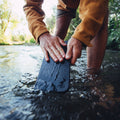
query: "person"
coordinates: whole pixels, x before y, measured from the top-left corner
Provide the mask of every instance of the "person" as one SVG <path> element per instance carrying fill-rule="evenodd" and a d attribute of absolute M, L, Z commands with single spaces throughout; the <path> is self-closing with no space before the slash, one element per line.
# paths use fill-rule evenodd
<path fill-rule="evenodd" d="M 58 61 L 62 62 L 64 58 L 67 59 L 71 59 L 71 64 L 75 64 L 77 58 L 80 58 L 83 44 L 86 45 L 87 49 L 87 70 L 90 71 L 95 72 L 99 71 L 103 60 L 107 40 L 107 36 L 108 6 L 108 0 L 58 0 L 57 10 L 56 27 L 56 31 L 54 36 L 50 34 L 43 20 L 45 16 L 44 12 L 42 9 L 42 5 L 44 1 L 45 0 L 26 0 L 26 5 L 25 3 L 24 9 L 28 23 L 29 28 L 35 39 L 40 45 L 42 49 L 45 56 L 46 61 L 49 61 L 49 54 L 55 62 L 59 62 Z M 67 52 L 65 53 L 61 46 L 61 45 L 66 46 L 66 44 L 64 41 L 64 39 L 67 33 L 68 28 L 73 17 L 74 19 L 76 12 L 76 10 L 79 6 L 79 16 L 81 20 L 80 24 L 77 26 L 73 34 L 69 40 L 67 46 Z"/>

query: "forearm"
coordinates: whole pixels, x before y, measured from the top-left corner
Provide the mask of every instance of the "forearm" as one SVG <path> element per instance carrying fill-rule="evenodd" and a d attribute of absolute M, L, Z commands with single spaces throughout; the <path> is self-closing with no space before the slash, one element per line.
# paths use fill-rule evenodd
<path fill-rule="evenodd" d="M 55 34 L 61 38 L 62 39 L 64 39 L 67 33 L 68 28 L 72 18 L 75 18 L 76 14 L 76 10 L 79 4 L 79 0 L 74 0 L 76 1 L 70 0 L 58 0 L 57 11 L 57 15 L 56 26 L 56 30 Z"/>
<path fill-rule="evenodd" d="M 26 0 L 26 6 L 25 4 L 24 9 L 28 23 L 29 29 L 32 34 L 38 43 L 38 40 L 39 36 L 43 34 L 44 33 L 48 32 L 48 31 L 44 22 L 43 21 L 45 15 L 43 9 L 42 11 L 42 6 L 43 0 Z"/>
<path fill-rule="evenodd" d="M 93 0 L 89 1 L 90 0 L 81 0 L 80 2 L 80 6 L 79 10 L 80 14 L 81 22 L 77 27 L 73 35 L 71 36 L 79 40 L 85 44 L 90 47 L 91 46 L 92 46 L 90 42 L 99 31 L 101 29 L 101 25 L 102 26 L 105 19 L 106 13 L 107 15 L 108 5 L 108 0 L 101 0 L 97 1 Z"/>
<path fill-rule="evenodd" d="M 58 17 L 56 20 L 56 28 L 55 35 L 61 37 L 59 38 L 64 39 L 67 33 L 69 25 L 71 21 L 72 17 L 67 15 L 65 15 Z"/>

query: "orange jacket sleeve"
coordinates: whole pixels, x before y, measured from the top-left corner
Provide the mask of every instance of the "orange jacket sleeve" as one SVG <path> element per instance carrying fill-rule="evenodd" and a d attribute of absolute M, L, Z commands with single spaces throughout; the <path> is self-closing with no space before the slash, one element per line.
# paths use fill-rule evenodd
<path fill-rule="evenodd" d="M 48 31 L 44 22 L 43 21 L 45 15 L 42 9 L 42 6 L 43 0 L 25 0 L 26 2 L 26 6 L 25 4 L 24 9 L 28 23 L 29 29 L 36 40 L 38 42 L 39 42 L 38 40 L 39 36 L 46 32 L 48 32 Z"/>
<path fill-rule="evenodd" d="M 104 21 L 104 19 L 107 13 L 108 7 L 108 0 L 78 0 L 80 1 L 76 0 L 59 0 L 58 5 L 58 9 L 65 10 L 65 11 L 69 11 L 69 8 L 73 8 L 77 9 L 78 4 L 79 2 L 79 16 L 81 20 L 81 22 L 77 27 L 75 30 L 74 34 L 71 36 L 79 40 L 88 46 L 92 46 L 90 42 L 93 37 L 97 34 L 101 27 Z"/>

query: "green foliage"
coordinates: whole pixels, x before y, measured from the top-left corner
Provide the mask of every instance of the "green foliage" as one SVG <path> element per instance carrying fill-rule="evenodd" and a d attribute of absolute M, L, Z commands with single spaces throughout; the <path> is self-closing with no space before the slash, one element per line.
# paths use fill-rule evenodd
<path fill-rule="evenodd" d="M 111 49 L 120 50 L 120 4 L 119 0 L 110 0 L 109 3 L 109 14 L 108 29 L 108 39 L 107 48 Z M 76 18 L 73 19 L 69 28 L 68 33 L 65 39 L 66 40 L 70 39 L 70 38 L 74 32 L 74 31 L 76 27 L 80 22 L 79 15 L 79 11 L 77 10 L 76 14 Z"/>
<path fill-rule="evenodd" d="M 108 30 L 108 37 L 107 48 L 120 50 L 120 0 L 109 0 L 109 13 Z M 0 3 L 0 44 L 9 44 L 6 41 L 6 40 L 8 36 L 5 36 L 6 29 L 7 29 L 9 24 L 9 28 L 10 26 L 11 31 L 16 28 L 17 25 L 19 21 L 16 19 L 11 17 L 11 12 L 8 6 L 9 3 L 7 2 L 10 0 L 1 0 Z M 76 14 L 76 18 L 75 18 L 72 20 L 68 30 L 68 33 L 65 39 L 66 40 L 70 39 L 70 38 L 74 32 L 75 29 L 80 22 L 81 22 L 79 18 L 79 11 L 77 8 Z M 29 37 L 29 41 L 28 38 L 27 39 L 26 35 L 23 35 L 19 34 L 20 35 L 13 35 L 9 37 L 12 41 L 14 43 L 20 43 L 18 42 L 25 43 L 23 42 L 30 43 L 35 43 L 35 42 L 34 38 Z M 55 24 L 55 22 L 56 8 L 53 8 L 54 13 L 51 17 L 46 19 L 47 26 L 49 31 L 52 33 L 54 32 Z"/>
<path fill-rule="evenodd" d="M 46 19 L 47 28 L 51 34 L 52 33 L 54 32 L 55 24 L 55 18 L 56 12 L 56 8 L 53 8 L 53 11 L 54 15 L 53 13 L 51 17 Z"/>
<path fill-rule="evenodd" d="M 53 14 L 51 18 L 52 19 L 48 18 L 46 20 L 47 28 L 49 31 L 49 32 L 53 33 L 54 32 L 55 24 L 55 16 Z"/>
<path fill-rule="evenodd" d="M 31 43 L 36 43 L 36 42 L 33 37 L 32 39 L 31 37 L 30 42 Z"/>
<path fill-rule="evenodd" d="M 26 39 L 25 42 L 27 45 L 34 44 L 36 44 L 36 42 L 34 38 L 32 37 L 33 38 Z"/>
<path fill-rule="evenodd" d="M 12 35 L 12 39 L 11 37 L 12 41 L 16 42 L 21 41 L 25 41 L 25 35 Z"/>
<path fill-rule="evenodd" d="M 109 13 L 111 14 L 115 14 L 116 16 L 120 15 L 120 1 L 118 0 L 109 0 L 109 11 L 110 9 Z"/>
<path fill-rule="evenodd" d="M 9 23 L 10 19 L 11 13 L 8 9 L 8 4 L 7 0 L 2 0 L 0 4 L 0 43 L 4 42 L 2 43 L 4 43 L 5 39 L 4 41 L 5 37 L 4 35 Z"/>
<path fill-rule="evenodd" d="M 12 12 L 8 10 L 8 4 L 7 0 L 2 0 L 2 3 L 0 5 L 0 32 L 1 30 L 3 35 L 4 34 L 8 26 L 10 19 L 11 13 Z"/>
<path fill-rule="evenodd" d="M 110 0 L 109 3 L 109 17 L 108 30 L 108 34 L 109 36 L 108 37 L 107 48 L 118 50 L 120 50 L 120 4 L 119 0 Z"/>
<path fill-rule="evenodd" d="M 72 35 L 74 32 L 76 28 L 81 21 L 79 17 L 79 10 L 77 9 L 76 13 L 76 17 L 72 20 L 68 30 L 68 32 L 66 36 L 65 40 L 69 40 Z"/>
<path fill-rule="evenodd" d="M 19 38 L 20 41 L 25 41 L 25 35 L 20 35 Z"/>
<path fill-rule="evenodd" d="M 109 37 L 108 35 L 108 40 L 107 47 L 111 49 L 114 49 L 119 50 L 120 48 L 120 17 L 116 19 L 115 16 L 113 17 L 111 17 L 109 21 L 108 31 Z"/>
<path fill-rule="evenodd" d="M 13 36 L 11 37 L 10 33 L 9 35 L 5 35 L 6 31 L 8 27 L 9 25 L 9 27 L 11 30 L 11 31 L 15 28 L 16 28 L 18 22 L 17 18 L 12 18 L 11 9 L 9 8 L 9 4 L 10 4 L 8 0 L 1 0 L 0 7 L 0 44 L 8 44 L 10 41 L 10 45 L 11 43 L 10 39 L 11 40 L 12 38 L 13 41 L 17 41 L 17 43 L 20 39 L 20 42 L 23 38 L 24 40 L 23 36 L 19 35 L 19 37 L 17 36 Z"/>

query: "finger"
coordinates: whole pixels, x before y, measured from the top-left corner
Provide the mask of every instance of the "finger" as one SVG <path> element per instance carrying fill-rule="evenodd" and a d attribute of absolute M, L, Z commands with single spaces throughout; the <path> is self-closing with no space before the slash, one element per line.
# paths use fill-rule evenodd
<path fill-rule="evenodd" d="M 64 42 L 65 41 L 59 38 L 58 39 L 59 41 L 62 46 L 66 46 L 67 44 Z"/>
<path fill-rule="evenodd" d="M 71 60 L 71 64 L 75 64 L 76 61 L 78 57 L 78 55 L 75 48 L 73 46 L 73 55 Z"/>
<path fill-rule="evenodd" d="M 45 59 L 48 63 L 49 59 L 48 53 L 46 49 L 42 49 L 43 53 L 44 53 Z"/>
<path fill-rule="evenodd" d="M 70 59 L 72 56 L 72 51 L 73 47 L 69 45 L 67 47 L 66 59 Z"/>
<path fill-rule="evenodd" d="M 63 58 L 65 58 L 65 53 L 63 49 L 60 45 L 61 44 L 57 43 L 56 46 L 57 49 Z"/>
<path fill-rule="evenodd" d="M 59 50 L 54 46 L 51 47 L 51 48 L 56 56 L 59 60 L 61 63 L 63 60 L 63 59 L 62 55 L 61 55 Z"/>
<path fill-rule="evenodd" d="M 71 64 L 75 64 L 75 63 L 78 57 L 79 58 L 81 56 L 81 52 L 79 48 L 73 47 L 73 55 L 71 60 Z"/>
<path fill-rule="evenodd" d="M 56 62 L 58 62 L 58 59 L 54 53 L 53 50 L 48 47 L 47 50 L 52 59 Z"/>

